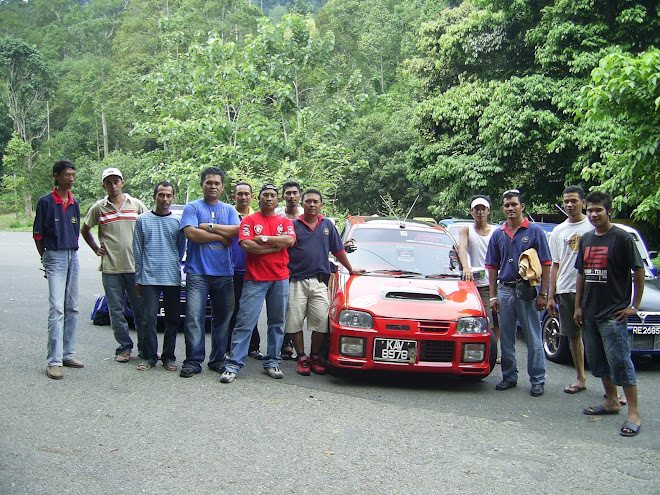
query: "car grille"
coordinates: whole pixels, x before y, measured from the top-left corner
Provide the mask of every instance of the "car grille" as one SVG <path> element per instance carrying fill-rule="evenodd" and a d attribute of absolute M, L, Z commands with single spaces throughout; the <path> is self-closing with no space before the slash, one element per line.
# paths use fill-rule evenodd
<path fill-rule="evenodd" d="M 450 328 L 450 322 L 442 321 L 419 321 L 419 332 L 446 333 Z"/>
<path fill-rule="evenodd" d="M 419 359 L 420 361 L 435 362 L 449 362 L 453 361 L 455 342 L 449 341 L 432 341 L 422 340 L 420 343 L 420 350 Z"/>
<path fill-rule="evenodd" d="M 629 334 L 629 340 L 631 349 L 636 350 L 644 349 L 646 350 L 650 350 L 654 349 L 655 341 L 656 336 L 652 335 L 635 335 Z"/>
<path fill-rule="evenodd" d="M 643 323 L 649 325 L 656 325 L 660 324 L 660 313 L 654 313 L 652 314 L 647 314 Z M 627 318 L 628 325 L 632 324 L 637 325 L 641 324 L 642 322 L 641 318 L 637 315 L 634 315 Z"/>

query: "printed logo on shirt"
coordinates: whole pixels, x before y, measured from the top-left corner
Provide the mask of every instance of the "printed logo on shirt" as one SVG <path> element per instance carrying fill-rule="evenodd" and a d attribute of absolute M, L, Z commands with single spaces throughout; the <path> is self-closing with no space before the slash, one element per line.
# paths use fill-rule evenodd
<path fill-rule="evenodd" d="M 243 226 L 242 235 L 245 237 L 249 237 L 250 235 L 250 226 L 246 224 Z"/>
<path fill-rule="evenodd" d="M 77 217 L 72 217 L 71 222 L 74 224 L 78 223 L 78 221 Z"/>
<path fill-rule="evenodd" d="M 574 234 L 572 237 L 564 239 L 564 243 L 573 251 L 578 251 L 579 247 L 579 241 L 581 237 L 582 236 L 578 234 Z"/>
<path fill-rule="evenodd" d="M 281 224 L 280 223 L 277 227 L 277 235 L 282 235 L 284 231 L 283 225 Z"/>
<path fill-rule="evenodd" d="M 522 242 L 524 243 L 528 243 L 530 242 L 530 238 L 526 236 L 522 238 Z"/>
<path fill-rule="evenodd" d="M 590 283 L 607 283 L 607 260 L 608 246 L 599 246 L 597 247 L 586 247 L 584 258 L 584 274 L 585 282 Z"/>
<path fill-rule="evenodd" d="M 293 226 L 288 226 L 287 229 L 287 235 L 295 235 L 295 231 Z"/>
<path fill-rule="evenodd" d="M 263 230 L 263 226 L 259 224 L 258 224 L 254 226 L 254 230 L 256 235 L 261 235 L 261 234 Z"/>
<path fill-rule="evenodd" d="M 323 233 L 327 236 L 329 236 L 329 230 L 328 228 L 324 228 Z"/>

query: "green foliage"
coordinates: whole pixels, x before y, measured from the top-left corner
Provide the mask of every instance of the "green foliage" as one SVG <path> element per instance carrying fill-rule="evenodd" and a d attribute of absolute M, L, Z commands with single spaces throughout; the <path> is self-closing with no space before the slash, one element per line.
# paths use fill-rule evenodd
<path fill-rule="evenodd" d="M 205 44 L 193 44 L 187 52 L 164 64 L 155 72 L 145 79 L 147 94 L 139 103 L 149 115 L 149 120 L 138 127 L 139 132 L 152 136 L 164 146 L 160 154 L 167 163 L 167 171 L 189 184 L 197 183 L 199 171 L 209 164 L 219 166 L 234 176 L 256 180 L 271 180 L 284 170 L 290 170 L 299 181 L 332 190 L 338 178 L 337 172 L 346 160 L 342 146 L 335 143 L 338 133 L 346 126 L 353 107 L 346 89 L 351 82 L 341 85 L 322 70 L 322 64 L 332 48 L 333 39 L 330 34 L 320 35 L 313 22 L 298 15 L 289 15 L 274 27 L 267 19 L 260 19 L 256 36 L 247 36 L 244 48 L 211 35 Z M 333 95 L 333 102 L 322 109 L 315 107 L 315 101 L 329 92 Z M 150 168 L 149 173 L 156 176 L 163 167 L 160 162 Z"/>
<path fill-rule="evenodd" d="M 32 154 L 32 149 L 30 145 L 22 140 L 15 131 L 7 146 L 3 157 L 4 171 L 1 184 L 2 200 L 5 205 L 6 209 L 16 212 L 16 218 L 19 218 L 19 212 L 24 204 L 24 192 L 29 183 L 29 179 L 28 170 L 26 164 Z"/>
<path fill-rule="evenodd" d="M 654 48 L 636 56 L 626 53 L 614 53 L 604 58 L 591 75 L 591 83 L 583 89 L 580 117 L 588 122 L 616 122 L 619 128 L 613 148 L 606 153 L 602 162 L 598 162 L 583 170 L 583 175 L 589 179 L 598 179 L 603 189 L 614 193 L 614 206 L 618 208 L 634 207 L 633 214 L 635 218 L 657 223 L 660 202 L 660 50 Z"/>

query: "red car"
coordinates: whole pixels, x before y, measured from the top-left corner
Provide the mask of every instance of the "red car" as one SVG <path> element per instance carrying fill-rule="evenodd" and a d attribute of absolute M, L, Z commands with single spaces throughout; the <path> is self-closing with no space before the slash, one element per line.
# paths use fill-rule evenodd
<path fill-rule="evenodd" d="M 330 281 L 330 331 L 328 361 L 332 370 L 386 370 L 416 372 L 447 373 L 480 379 L 488 375 L 496 363 L 496 345 L 490 331 L 485 310 L 474 283 L 462 281 L 455 240 L 442 227 L 422 222 L 376 217 L 348 217 L 342 237 L 344 242 L 350 241 L 356 250 L 347 254 L 354 269 L 365 269 L 365 274 L 350 275 L 341 265 Z"/>

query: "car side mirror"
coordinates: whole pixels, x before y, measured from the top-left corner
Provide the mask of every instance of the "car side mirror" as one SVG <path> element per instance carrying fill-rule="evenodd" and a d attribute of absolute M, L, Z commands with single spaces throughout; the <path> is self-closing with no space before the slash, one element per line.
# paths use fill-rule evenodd
<path fill-rule="evenodd" d="M 474 281 L 486 279 L 486 272 L 485 268 L 471 268 L 471 269 L 473 276 Z"/>
<path fill-rule="evenodd" d="M 658 257 L 658 251 L 649 251 L 649 255 L 650 259 L 653 259 Z"/>

